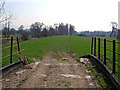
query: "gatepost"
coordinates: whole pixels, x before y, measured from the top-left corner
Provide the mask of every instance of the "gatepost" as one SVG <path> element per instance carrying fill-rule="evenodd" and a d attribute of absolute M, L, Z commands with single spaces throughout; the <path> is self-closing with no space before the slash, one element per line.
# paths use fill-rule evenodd
<path fill-rule="evenodd" d="M 120 43 L 120 0 L 118 3 L 118 40 Z M 118 71 L 117 75 L 120 80 L 120 66 L 117 65 L 117 70 L 118 68 L 117 72 Z M 118 44 L 118 48 L 117 49 L 120 54 L 120 44 Z M 120 65 L 120 55 L 118 55 L 118 62 Z"/>

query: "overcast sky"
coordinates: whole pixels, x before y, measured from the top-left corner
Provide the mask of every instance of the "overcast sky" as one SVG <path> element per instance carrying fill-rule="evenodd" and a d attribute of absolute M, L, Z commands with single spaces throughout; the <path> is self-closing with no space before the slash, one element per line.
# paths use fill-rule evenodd
<path fill-rule="evenodd" d="M 110 31 L 111 29 L 111 21 L 118 22 L 118 1 L 120 0 L 7 0 L 7 1 L 6 5 L 10 7 L 13 13 L 14 17 L 12 21 L 12 27 L 18 27 L 21 25 L 25 25 L 23 26 L 28 27 L 33 23 L 37 21 L 38 22 L 42 22 L 46 24 L 47 25 L 52 25 L 55 23 L 62 23 L 60 22 L 72 24 L 75 26 L 76 30 L 76 31 L 80 31 L 91 30 L 91 31 L 96 30 L 103 30 Z"/>

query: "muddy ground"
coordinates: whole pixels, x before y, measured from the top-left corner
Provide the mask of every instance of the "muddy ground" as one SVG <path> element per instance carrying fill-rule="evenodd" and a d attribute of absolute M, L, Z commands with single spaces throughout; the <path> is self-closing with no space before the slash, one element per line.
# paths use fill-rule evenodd
<path fill-rule="evenodd" d="M 45 56 L 41 59 L 37 59 L 33 58 L 33 60 L 36 62 L 29 65 L 33 68 L 31 70 L 28 66 L 24 66 L 18 69 L 13 71 L 7 75 L 8 76 L 3 77 L 2 82 L 2 87 L 5 88 L 96 88 L 100 87 L 97 82 L 97 81 L 93 79 L 95 77 L 89 73 L 91 72 L 87 69 L 86 65 L 91 62 L 86 58 L 81 58 L 81 62 L 80 63 L 71 56 L 73 55 L 63 52 L 65 53 L 50 53 Z"/>

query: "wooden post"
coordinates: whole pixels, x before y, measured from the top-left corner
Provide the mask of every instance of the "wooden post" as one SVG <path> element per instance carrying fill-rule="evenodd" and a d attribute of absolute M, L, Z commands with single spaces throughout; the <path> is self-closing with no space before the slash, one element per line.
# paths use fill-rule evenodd
<path fill-rule="evenodd" d="M 96 36 L 94 39 L 94 56 L 96 56 Z"/>
<path fill-rule="evenodd" d="M 106 39 L 104 39 L 104 63 L 106 66 Z"/>
<path fill-rule="evenodd" d="M 118 38 L 120 41 L 120 2 L 118 2 Z"/>
<path fill-rule="evenodd" d="M 98 59 L 100 59 L 100 38 L 98 38 Z"/>
<path fill-rule="evenodd" d="M 20 51 L 19 42 L 19 38 L 17 36 L 17 39 L 18 51 L 20 55 Z"/>
<path fill-rule="evenodd" d="M 118 40 L 120 43 L 120 0 L 118 3 Z M 117 66 L 117 77 L 120 78 L 120 66 L 118 65 Z M 120 53 L 120 44 L 118 44 L 117 47 L 118 48 L 117 51 L 118 52 Z M 117 55 L 118 59 L 118 64 L 119 64 L 120 64 L 120 55 Z"/>
<path fill-rule="evenodd" d="M 116 60 L 115 55 L 116 57 L 115 52 L 115 48 L 116 50 L 115 44 L 115 40 L 113 40 L 113 74 L 115 74 L 115 58 Z"/>
<path fill-rule="evenodd" d="M 10 52 L 11 50 L 10 62 L 11 64 L 12 62 L 12 55 L 13 43 L 13 37 L 11 37 L 11 48 Z"/>
<path fill-rule="evenodd" d="M 120 41 L 120 29 L 118 29 L 118 35 L 117 37 Z"/>
<path fill-rule="evenodd" d="M 120 43 L 120 0 L 118 3 L 118 40 Z M 120 78 L 120 66 L 118 65 L 117 66 L 117 77 Z M 118 48 L 117 51 L 118 52 L 120 53 L 120 44 L 118 44 L 117 47 Z M 118 64 L 119 64 L 120 64 L 120 55 L 117 55 L 118 59 Z"/>
<path fill-rule="evenodd" d="M 93 36 L 92 38 L 91 49 L 91 54 L 93 54 Z"/>

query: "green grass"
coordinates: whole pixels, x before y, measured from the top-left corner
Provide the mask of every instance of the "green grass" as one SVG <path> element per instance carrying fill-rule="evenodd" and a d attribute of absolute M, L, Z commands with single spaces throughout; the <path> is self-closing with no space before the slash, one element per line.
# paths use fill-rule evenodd
<path fill-rule="evenodd" d="M 73 57 L 76 59 L 79 59 L 79 57 L 89 54 L 90 54 L 91 44 L 91 37 L 87 37 L 71 36 L 52 36 L 54 37 L 49 37 L 43 38 L 32 40 L 28 40 L 20 43 L 20 49 L 26 49 L 22 52 L 22 55 L 26 56 L 31 60 L 33 58 L 40 58 L 46 54 L 48 52 L 58 52 L 56 51 L 63 52 L 70 52 L 75 53 L 77 54 Z M 10 57 L 6 58 L 2 60 L 2 65 L 4 66 L 8 64 L 9 64 Z M 6 56 L 6 55 L 10 54 L 10 48 L 2 51 L 2 56 Z M 107 60 L 107 64 L 108 68 L 112 71 L 112 65 L 109 60 Z M 107 48 L 111 49 L 112 51 L 112 43 L 110 42 L 105 43 L 107 44 Z M 13 62 L 18 61 L 18 55 L 13 55 Z M 112 53 L 109 51 L 107 51 L 107 57 L 111 58 L 112 60 Z M 120 67 L 119 68 L 116 64 L 116 74 L 118 77 L 120 72 L 118 72 Z M 120 59 L 116 54 L 116 60 L 120 65 L 120 61 L 119 63 L 118 60 L 120 60 Z M 116 38 L 107 38 L 107 40 L 113 40 Z M 102 47 L 100 52 L 104 54 L 104 51 Z M 13 52 L 17 52 L 16 51 L 16 49 L 14 49 L 18 47 L 14 47 Z M 118 47 L 117 43 L 116 46 L 116 50 L 119 50 Z M 103 41 L 101 41 L 101 46 L 103 46 Z M 10 46 L 8 45 L 3 45 L 3 47 Z M 102 55 L 101 58 L 102 59 L 103 59 Z M 98 49 L 98 48 L 99 47 L 95 48 Z"/>
<path fill-rule="evenodd" d="M 55 52 L 59 51 L 62 52 L 69 52 L 76 53 L 75 58 L 77 59 L 81 56 L 86 55 L 90 53 L 90 48 L 91 38 L 87 37 L 70 36 L 52 36 L 54 37 L 49 37 L 43 38 L 32 40 L 28 40 L 20 43 L 20 49 L 25 49 L 22 53 L 21 51 L 22 55 L 23 55 L 28 57 L 29 59 L 34 58 L 40 58 L 48 52 L 52 52 L 50 51 Z M 2 65 L 4 66 L 8 64 L 9 64 L 10 57 L 6 58 L 2 60 Z M 2 56 L 5 56 L 9 54 L 10 52 L 10 48 L 2 51 Z M 18 55 L 13 55 L 13 61 L 18 61 Z M 13 52 L 16 52 L 16 50 L 14 46 Z M 10 45 L 3 45 L 3 47 L 8 46 Z"/>
<path fill-rule="evenodd" d="M 40 58 L 46 54 L 46 53 L 51 52 L 56 52 L 57 54 L 58 50 L 60 52 L 70 52 L 75 53 L 75 54 L 74 58 L 79 60 L 79 57 L 89 54 L 90 54 L 91 44 L 91 37 L 87 37 L 71 36 L 51 36 L 53 37 L 49 37 L 37 39 L 24 41 L 25 42 L 20 42 L 20 50 L 25 49 L 21 54 L 28 57 L 31 62 L 32 60 L 32 58 Z M 93 74 L 94 74 L 96 78 L 100 78 L 98 79 L 98 83 L 103 87 L 107 87 L 107 85 L 103 79 L 102 80 L 102 75 L 99 75 L 99 73 L 97 73 L 96 74 L 95 69 Z M 2 60 L 2 66 L 8 65 L 10 60 L 10 57 L 8 57 Z M 10 54 L 10 48 L 8 49 L 6 49 L 2 51 L 2 56 L 5 56 Z M 17 53 L 16 55 L 13 55 L 13 62 L 15 62 L 19 60 L 18 57 Z M 108 68 L 110 68 L 112 72 L 112 70 L 112 65 L 109 60 L 107 60 L 107 64 Z M 107 48 L 112 49 L 112 43 L 107 42 Z M 107 57 L 108 57 L 112 59 L 112 53 L 108 51 L 107 52 Z M 118 77 L 119 72 L 118 72 L 120 67 L 116 66 L 116 73 Z M 13 53 L 16 52 L 17 46 L 13 48 Z M 100 52 L 104 54 L 103 49 L 102 47 Z M 3 45 L 2 47 L 10 46 L 8 43 L 7 45 Z M 113 40 L 114 40 L 114 38 L 108 38 L 106 39 Z M 118 46 L 116 43 L 116 50 L 118 50 Z M 56 56 L 56 58 L 63 58 L 60 56 Z M 103 46 L 103 41 L 101 41 L 101 46 Z M 117 55 L 117 60 L 120 59 Z M 101 58 L 102 59 L 103 59 L 102 55 Z M 99 47 L 95 48 L 98 49 L 98 48 Z"/>
<path fill-rule="evenodd" d="M 21 48 L 23 48 L 26 50 L 22 53 L 25 55 L 31 58 L 38 58 L 44 55 L 48 52 L 52 52 L 50 51 L 57 52 L 57 51 L 64 52 L 71 52 L 76 53 L 76 57 L 75 55 L 76 58 L 80 56 L 86 55 L 86 54 L 90 53 L 90 42 L 91 38 L 87 37 L 70 36 L 54 36 L 52 37 L 42 38 L 34 40 L 30 40 L 23 42 L 21 42 Z"/>

